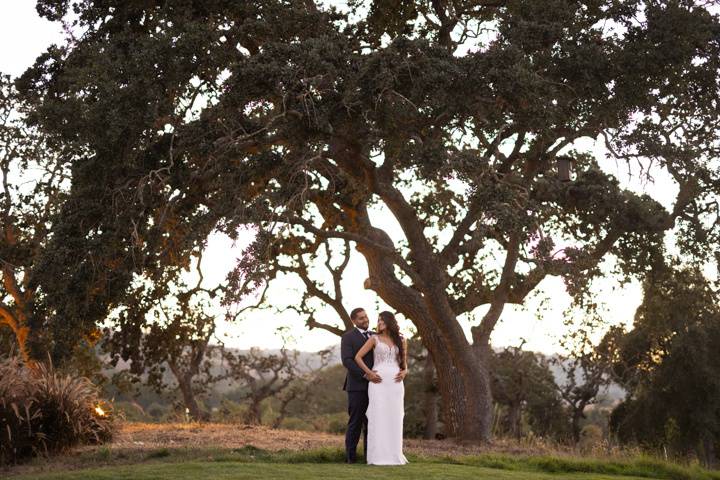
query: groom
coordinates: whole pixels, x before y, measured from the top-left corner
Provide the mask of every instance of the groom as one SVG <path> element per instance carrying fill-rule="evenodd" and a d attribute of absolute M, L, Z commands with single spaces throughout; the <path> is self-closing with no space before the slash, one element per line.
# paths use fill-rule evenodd
<path fill-rule="evenodd" d="M 381 380 L 379 375 L 374 372 L 366 376 L 363 371 L 354 360 L 355 356 L 373 332 L 369 331 L 369 320 L 364 308 L 354 308 L 349 315 L 355 327 L 342 336 L 341 345 L 341 354 L 342 362 L 347 370 L 345 381 L 343 388 L 348 393 L 348 407 L 349 419 L 345 437 L 346 457 L 346 463 L 355 463 L 357 446 L 362 429 L 364 433 L 363 438 L 364 451 L 367 452 L 367 422 L 366 411 L 368 407 L 368 380 L 378 384 Z M 363 360 L 369 368 L 373 369 L 373 352 L 372 350 L 364 356 Z"/>

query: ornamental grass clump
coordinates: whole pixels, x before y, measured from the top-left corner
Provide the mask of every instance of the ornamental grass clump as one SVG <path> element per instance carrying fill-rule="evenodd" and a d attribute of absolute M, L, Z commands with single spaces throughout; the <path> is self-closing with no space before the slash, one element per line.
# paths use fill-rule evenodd
<path fill-rule="evenodd" d="M 36 455 L 44 455 L 65 450 L 75 445 L 92 443 L 97 444 L 110 440 L 115 430 L 115 418 L 109 405 L 100 399 L 97 387 L 87 378 L 64 374 L 47 365 L 37 364 L 30 369 L 17 358 L 0 361 L 0 463 L 15 463 Z"/>

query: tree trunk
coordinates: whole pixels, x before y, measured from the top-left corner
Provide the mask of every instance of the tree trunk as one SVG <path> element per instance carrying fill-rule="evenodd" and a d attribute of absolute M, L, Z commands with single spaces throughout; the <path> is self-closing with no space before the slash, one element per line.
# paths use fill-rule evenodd
<path fill-rule="evenodd" d="M 183 402 L 190 417 L 195 421 L 201 422 L 209 420 L 209 413 L 205 412 L 201 410 L 196 400 L 192 386 L 193 374 L 183 372 L 177 364 L 173 361 L 168 361 L 167 363 L 176 379 L 180 391 L 183 398 Z"/>
<path fill-rule="evenodd" d="M 437 393 L 437 388 L 435 382 L 435 367 L 430 354 L 428 354 L 426 360 L 424 372 L 424 404 L 425 426 L 423 438 L 428 439 L 432 439 L 436 438 L 437 432 L 438 410 Z"/>
<path fill-rule="evenodd" d="M 27 341 L 29 330 L 27 326 L 21 326 L 12 315 L 8 311 L 7 316 L 3 315 L 0 315 L 0 327 L 4 324 L 8 326 L 12 331 L 21 357 L 25 365 L 31 365 L 31 360 L 29 350 L 27 345 Z M 5 313 L 2 309 L 0 313 Z"/>
<path fill-rule="evenodd" d="M 429 351 L 438 373 L 437 383 L 442 401 L 442 415 L 448 435 L 466 441 L 486 442 L 490 440 L 492 421 L 492 401 L 489 375 L 484 363 L 480 361 L 464 337 L 454 342 L 437 334 L 437 330 L 428 327 L 427 321 L 420 320 L 415 323 L 426 347 Z M 414 319 L 419 317 L 407 316 Z M 400 305 L 398 310 L 403 311 Z"/>
<path fill-rule="evenodd" d="M 17 306 L 13 308 L 0 304 L 0 329 L 3 324 L 8 326 L 12 330 L 18 349 L 18 351 L 25 365 L 32 366 L 34 362 L 31 353 L 29 342 L 30 329 L 28 325 L 30 316 L 24 300 L 13 297 Z"/>
<path fill-rule="evenodd" d="M 468 344 L 460 345 L 462 355 L 451 355 L 458 351 L 457 345 L 449 342 L 438 334 L 437 330 L 431 327 L 427 316 L 412 315 L 404 311 L 405 305 L 399 303 L 395 308 L 414 320 L 419 332 L 437 370 L 437 384 L 441 399 L 441 411 L 447 435 L 468 441 L 489 441 L 492 414 L 491 410 L 492 402 L 489 392 L 489 377 L 474 355 Z"/>
<path fill-rule="evenodd" d="M 438 372 L 446 372 L 437 374 L 437 388 L 441 398 L 441 414 L 445 428 L 446 435 L 450 437 L 462 437 L 461 433 L 463 421 L 463 415 L 466 409 L 464 400 L 468 397 L 465 394 L 465 386 L 458 372 L 447 353 L 442 351 L 442 347 L 435 343 L 430 346 L 428 341 L 426 345 L 430 353 L 430 356 Z M 423 336 L 424 342 L 427 342 L 427 336 Z"/>
<path fill-rule="evenodd" d="M 465 363 L 464 368 L 467 372 L 464 380 L 468 394 L 465 404 L 465 410 L 464 415 L 465 421 L 458 435 L 465 440 L 487 442 L 491 441 L 492 417 L 492 410 L 493 404 L 489 371 L 485 363 L 479 359 L 473 358 L 460 360 Z"/>
<path fill-rule="evenodd" d="M 702 445 L 702 460 L 705 467 L 709 469 L 715 469 L 718 463 L 717 458 L 715 446 L 715 440 L 712 435 L 707 435 L 703 438 Z"/>
<path fill-rule="evenodd" d="M 272 427 L 274 429 L 279 429 L 283 421 L 286 417 L 288 412 L 288 407 L 292 401 L 297 399 L 301 401 L 307 398 L 307 390 L 304 390 L 302 393 L 297 390 L 292 390 L 279 401 L 281 402 L 277 417 L 273 420 Z"/>
<path fill-rule="evenodd" d="M 206 411 L 201 410 L 196 400 L 195 395 L 192 389 L 192 378 L 186 378 L 182 376 L 178 380 L 179 387 L 183 398 L 184 403 L 188 411 L 191 418 L 195 421 L 204 422 L 209 420 L 209 415 Z"/>
<path fill-rule="evenodd" d="M 574 443 L 577 445 L 580 440 L 580 421 L 583 417 L 583 410 L 576 407 L 573 409 L 572 424 L 572 430 Z"/>
<path fill-rule="evenodd" d="M 259 425 L 262 423 L 261 404 L 261 400 L 250 399 L 251 401 L 245 416 L 245 423 L 251 425 Z"/>
<path fill-rule="evenodd" d="M 444 288 L 436 287 L 422 293 L 404 284 L 396 277 L 394 264 L 384 254 L 358 243 L 357 248 L 366 260 L 370 276 L 368 284 L 386 303 L 413 321 L 438 371 L 438 385 L 442 401 L 442 413 L 448 435 L 465 441 L 478 442 L 490 442 L 492 422 L 492 401 L 489 373 L 485 361 L 475 353 L 473 346 L 468 341 L 454 313 L 449 306 Z M 371 226 L 368 221 L 364 233 L 372 238 L 379 244 L 394 248 L 392 241 L 384 231 Z M 434 283 L 429 279 L 428 284 Z"/>
<path fill-rule="evenodd" d="M 521 430 L 522 411 L 520 403 L 514 403 L 509 406 L 507 419 L 508 427 L 508 431 L 514 438 L 519 439 L 521 438 L 522 428 Z"/>

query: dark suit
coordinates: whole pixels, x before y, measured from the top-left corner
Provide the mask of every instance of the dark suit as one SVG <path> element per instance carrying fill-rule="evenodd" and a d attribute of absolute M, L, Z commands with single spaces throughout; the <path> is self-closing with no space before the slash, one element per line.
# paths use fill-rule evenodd
<path fill-rule="evenodd" d="M 356 462 L 356 451 L 361 432 L 364 432 L 364 451 L 367 452 L 367 420 L 366 413 L 368 406 L 368 380 L 364 378 L 364 372 L 355 361 L 355 356 L 365 343 L 367 339 L 356 327 L 342 335 L 341 344 L 341 358 L 347 372 L 343 388 L 348 394 L 348 411 L 349 417 L 345 440 L 346 452 L 346 461 Z M 373 352 L 372 350 L 362 358 L 367 366 L 372 369 L 374 364 Z"/>

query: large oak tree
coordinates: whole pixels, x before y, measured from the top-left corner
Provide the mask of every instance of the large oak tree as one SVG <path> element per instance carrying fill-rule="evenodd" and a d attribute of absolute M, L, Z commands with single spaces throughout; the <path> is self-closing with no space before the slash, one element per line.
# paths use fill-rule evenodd
<path fill-rule="evenodd" d="M 92 308 L 66 309 L 57 294 L 48 295 L 48 323 L 69 321 L 80 316 L 88 327 L 122 296 L 125 272 L 187 261 L 188 253 L 216 228 L 235 238 L 240 225 L 255 223 L 259 233 L 250 252 L 265 260 L 278 240 L 292 234 L 301 248 L 333 239 L 349 241 L 366 260 L 369 285 L 385 302 L 414 322 L 436 365 L 449 433 L 467 439 L 489 439 L 492 401 L 487 362 L 490 337 L 507 304 L 522 304 L 546 276 L 563 276 L 571 294 L 580 295 L 608 256 L 616 257 L 619 276 L 642 274 L 662 253 L 664 233 L 674 229 L 685 253 L 705 256 L 718 235 L 713 196 L 718 190 L 717 145 L 720 24 L 710 10 L 712 2 L 635 0 L 537 1 L 506 0 L 354 1 L 339 10 L 308 0 L 182 0 L 155 2 L 40 0 L 37 9 L 49 19 L 58 19 L 75 9 L 77 37 L 41 56 L 17 83 L 29 101 L 36 103 L 35 122 L 88 154 L 73 164 L 73 196 L 61 216 L 56 241 L 70 243 L 63 258 L 48 250 L 43 275 L 63 274 L 85 286 L 101 273 L 87 274 L 98 259 L 114 267 L 94 292 Z M 624 189 L 592 151 L 592 142 L 603 143 L 611 155 L 634 171 L 648 167 L 673 177 L 678 189 L 668 211 L 656 199 Z M 393 238 L 373 220 L 378 209 L 396 218 L 403 238 Z M 573 162 L 574 176 L 569 182 L 557 177 L 557 162 Z M 263 276 L 264 261 L 241 264 L 242 274 Z M 472 322 L 472 339 L 465 337 L 460 318 Z M 567 245 L 559 255 L 557 241 Z"/>
<path fill-rule="evenodd" d="M 54 217 L 65 200 L 69 184 L 67 164 L 53 145 L 52 141 L 26 123 L 27 106 L 20 100 L 9 76 L 3 74 L 0 78 L 0 331 L 3 335 L 10 333 L 12 344 L 3 353 L 17 352 L 26 364 L 31 362 L 31 345 L 47 340 L 48 336 L 36 329 L 31 333 L 31 325 L 45 314 L 40 308 L 43 293 L 37 282 L 33 282 L 35 272 L 43 256 L 43 252 L 48 243 Z"/>

